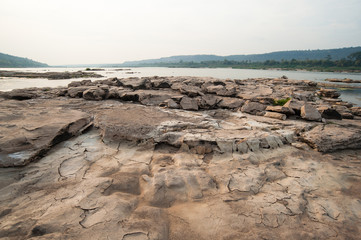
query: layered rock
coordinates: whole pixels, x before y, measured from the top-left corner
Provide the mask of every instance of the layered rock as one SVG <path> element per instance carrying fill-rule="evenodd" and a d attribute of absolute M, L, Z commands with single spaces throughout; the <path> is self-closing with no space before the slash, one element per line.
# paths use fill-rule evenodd
<path fill-rule="evenodd" d="M 15 239 L 267 239 L 357 239 L 361 230 L 361 212 L 359 175 L 361 158 L 361 124 L 356 109 L 337 104 L 314 98 L 316 90 L 314 83 L 303 81 L 297 82 L 287 79 L 221 80 L 217 79 L 176 77 L 155 78 L 109 79 L 105 81 L 73 83 L 67 88 L 25 90 L 32 94 L 31 99 L 9 100 L 7 96 L 0 100 L 0 161 L 8 168 L 0 168 L 0 238 Z M 335 116 L 336 112 L 350 112 L 354 119 L 334 119 L 322 122 L 310 117 L 306 122 L 301 116 L 301 112 L 309 116 L 309 105 L 322 116 Z M 300 100 L 293 98 L 283 106 L 272 106 L 276 99 L 285 99 L 296 95 Z M 33 154 L 28 158 L 16 158 L 26 151 Z M 15 168 L 10 166 L 25 165 Z"/>

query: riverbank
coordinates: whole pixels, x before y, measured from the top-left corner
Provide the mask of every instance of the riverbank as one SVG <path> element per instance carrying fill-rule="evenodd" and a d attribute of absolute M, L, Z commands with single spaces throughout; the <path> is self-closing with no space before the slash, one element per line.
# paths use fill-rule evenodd
<path fill-rule="evenodd" d="M 284 79 L 269 79 L 225 80 L 213 78 L 181 77 L 145 77 L 72 82 L 68 87 L 20 89 L 0 93 L 0 165 L 6 168 L 0 168 L 0 237 L 36 239 L 68 238 L 73 239 L 133 239 L 246 239 L 271 238 L 297 239 L 314 238 L 324 239 L 357 238 L 361 223 L 360 183 L 361 143 L 361 109 L 340 100 L 337 91 L 319 88 L 314 82 Z"/>
<path fill-rule="evenodd" d="M 84 72 L 80 71 L 72 72 L 67 71 L 59 72 L 32 72 L 12 71 L 0 70 L 0 77 L 13 78 L 45 78 L 51 80 L 67 79 L 82 78 L 99 78 L 103 77 L 102 75 L 91 72 Z"/>

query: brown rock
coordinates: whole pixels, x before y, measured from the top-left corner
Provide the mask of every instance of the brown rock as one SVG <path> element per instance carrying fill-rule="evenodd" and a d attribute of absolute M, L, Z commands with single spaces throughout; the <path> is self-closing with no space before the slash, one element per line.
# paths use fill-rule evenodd
<path fill-rule="evenodd" d="M 322 121 L 322 119 L 321 115 L 317 109 L 311 105 L 309 104 L 305 104 L 305 105 L 301 107 L 301 117 L 306 120 L 315 121 Z"/>
<path fill-rule="evenodd" d="M 287 116 L 284 114 L 276 112 L 267 112 L 263 115 L 266 117 L 277 119 L 282 120 L 286 120 Z"/>
<path fill-rule="evenodd" d="M 268 111 L 280 113 L 288 115 L 288 116 L 296 114 L 295 113 L 295 111 L 291 108 L 284 106 L 267 106 L 266 111 Z"/>
<path fill-rule="evenodd" d="M 6 113 L 3 104 L 2 114 L 3 118 L 0 121 L 1 128 L 0 141 L 0 167 L 18 166 L 22 166 L 40 158 L 54 145 L 75 135 L 90 122 L 90 117 L 86 114 L 82 112 L 74 110 L 68 110 L 52 108 L 47 109 L 45 114 L 44 109 L 25 105 L 23 107 L 14 109 L 10 108 L 6 108 Z M 6 127 L 8 122 L 6 119 L 11 119 L 11 127 Z"/>
<path fill-rule="evenodd" d="M 322 106 L 317 108 L 320 113 L 321 113 L 321 117 L 327 119 L 336 119 L 341 120 L 342 118 L 341 114 L 335 109 L 327 106 Z"/>
<path fill-rule="evenodd" d="M 241 109 L 242 113 L 243 112 L 249 113 L 254 115 L 258 114 L 262 112 L 266 109 L 266 105 L 259 103 L 255 102 L 247 101 L 243 106 Z"/>
<path fill-rule="evenodd" d="M 107 91 L 100 87 L 96 87 L 96 86 L 94 87 L 90 87 L 86 90 L 84 91 L 82 95 L 84 99 L 89 100 L 94 100 L 99 101 L 105 99 L 107 95 L 108 91 Z"/>
<path fill-rule="evenodd" d="M 232 109 L 236 109 L 242 107 L 245 102 L 244 100 L 237 98 L 222 97 L 221 99 L 223 99 L 218 103 L 218 107 L 223 108 Z"/>
<path fill-rule="evenodd" d="M 353 115 L 357 116 L 361 116 L 361 107 L 353 107 L 350 109 Z"/>
<path fill-rule="evenodd" d="M 316 149 L 321 152 L 333 152 L 338 150 L 347 149 L 357 149 L 361 148 L 361 129 L 349 126 L 345 126 L 347 127 L 331 124 L 326 125 L 322 126 L 321 125 L 314 128 L 310 131 L 301 134 L 302 139 L 312 147 Z"/>
<path fill-rule="evenodd" d="M 332 98 L 338 98 L 341 94 L 334 89 L 329 89 L 321 88 L 318 92 L 319 95 L 323 97 Z"/>
<path fill-rule="evenodd" d="M 197 99 L 190 98 L 185 96 L 185 98 L 184 96 L 180 102 L 180 105 L 182 109 L 187 110 L 196 110 L 197 112 L 198 108 L 198 103 Z"/>

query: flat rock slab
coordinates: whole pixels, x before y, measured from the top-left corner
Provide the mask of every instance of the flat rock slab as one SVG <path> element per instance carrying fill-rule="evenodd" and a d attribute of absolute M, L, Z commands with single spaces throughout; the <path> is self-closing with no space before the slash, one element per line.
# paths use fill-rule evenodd
<path fill-rule="evenodd" d="M 334 124 L 328 124 L 326 125 L 320 125 L 314 128 L 310 131 L 306 132 L 301 135 L 302 139 L 312 147 L 316 149 L 321 152 L 333 152 L 344 149 L 361 149 L 361 128 L 358 126 L 342 126 Z"/>
<path fill-rule="evenodd" d="M 52 146 L 57 143 L 67 139 L 76 134 L 90 122 L 90 117 L 85 113 L 79 111 L 59 108 L 53 108 L 35 107 L 28 103 L 23 102 L 10 101 L 0 103 L 0 167 L 18 166 L 22 166 L 44 155 L 47 150 Z"/>

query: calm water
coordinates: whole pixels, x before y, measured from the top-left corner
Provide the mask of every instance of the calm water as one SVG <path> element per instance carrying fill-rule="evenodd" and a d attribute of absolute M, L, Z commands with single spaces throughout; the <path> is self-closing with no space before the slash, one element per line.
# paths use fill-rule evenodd
<path fill-rule="evenodd" d="M 296 71 L 270 70 L 233 69 L 215 68 L 217 69 L 199 68 L 133 68 L 122 71 L 118 71 L 114 68 L 105 68 L 105 71 L 96 72 L 104 76 L 103 80 L 110 77 L 116 77 L 120 78 L 131 77 L 160 76 L 188 76 L 211 77 L 226 79 L 266 78 L 273 78 L 280 77 L 284 75 L 290 79 L 303 80 L 309 80 L 321 82 L 328 78 L 340 78 L 338 79 L 348 78 L 356 80 L 361 80 L 361 73 L 330 73 L 318 72 Z M 50 87 L 65 86 L 72 81 L 81 80 L 84 79 L 56 80 L 39 79 L 13 78 L 0 78 L 0 91 L 7 91 L 18 88 L 39 87 Z M 342 92 L 341 98 L 345 100 L 361 106 L 361 89 L 345 89 L 340 91 Z M 40 72 L 53 71 L 57 72 L 64 71 L 70 71 L 68 72 L 83 70 L 85 68 L 24 68 L 22 69 L 0 69 L 3 70 Z M 351 84 L 353 85 L 361 87 L 361 84 Z M 92 78 L 84 78 L 88 80 Z"/>

